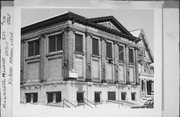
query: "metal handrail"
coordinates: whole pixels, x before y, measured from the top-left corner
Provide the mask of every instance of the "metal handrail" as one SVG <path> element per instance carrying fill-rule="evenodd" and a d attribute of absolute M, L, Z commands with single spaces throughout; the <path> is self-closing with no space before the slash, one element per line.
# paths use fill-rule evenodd
<path fill-rule="evenodd" d="M 72 107 L 68 106 L 63 100 L 63 108 L 64 106 L 65 105 L 70 108 Z"/>
<path fill-rule="evenodd" d="M 76 105 L 75 105 L 71 102 L 64 98 L 63 101 L 63 105 L 65 100 L 67 102 L 76 108 Z M 66 103 L 66 105 L 67 105 L 67 104 Z"/>
<path fill-rule="evenodd" d="M 96 104 L 92 102 L 85 98 L 84 99 L 84 100 L 90 103 L 95 106 L 96 109 Z"/>
<path fill-rule="evenodd" d="M 92 108 L 93 108 L 93 107 L 89 105 L 89 104 L 84 101 L 84 106 L 85 108 L 85 104 Z"/>

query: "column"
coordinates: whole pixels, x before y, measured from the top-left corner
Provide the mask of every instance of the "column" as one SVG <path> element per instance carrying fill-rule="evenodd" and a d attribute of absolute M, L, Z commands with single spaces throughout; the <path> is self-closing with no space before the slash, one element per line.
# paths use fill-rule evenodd
<path fill-rule="evenodd" d="M 135 83 L 136 85 L 141 84 L 139 82 L 138 69 L 138 58 L 137 49 L 135 47 Z"/>
<path fill-rule="evenodd" d="M 72 72 L 74 72 L 74 58 L 75 38 L 74 31 L 68 27 L 65 29 L 64 30 L 63 41 L 64 45 L 63 43 L 64 58 L 64 63 L 63 67 L 64 73 L 64 80 L 68 80 L 67 79 L 69 80 L 69 71 Z"/>
<path fill-rule="evenodd" d="M 46 49 L 47 51 L 46 42 L 46 36 L 45 35 L 41 35 L 39 36 L 40 42 L 40 62 L 39 66 L 40 64 L 39 71 L 39 80 L 42 84 L 45 80 L 47 75 L 44 75 L 49 71 L 45 70 L 47 69 L 46 63 L 47 65 L 46 54 Z"/>
<path fill-rule="evenodd" d="M 91 57 L 92 51 L 92 41 L 90 33 L 86 32 L 86 41 L 85 39 L 86 42 L 86 46 L 85 44 L 86 48 L 86 80 L 87 82 L 92 81 L 91 76 L 91 59 L 92 55 Z"/>
<path fill-rule="evenodd" d="M 24 64 L 23 69 L 23 82 L 25 83 L 26 82 L 28 78 L 27 74 L 28 70 L 27 61 L 26 60 L 28 56 L 28 44 L 26 40 L 23 45 L 24 45 L 24 53 L 23 57 L 24 55 L 23 59 L 23 63 L 24 61 L 23 66 Z"/>
<path fill-rule="evenodd" d="M 125 59 L 126 73 L 126 84 L 129 84 L 129 49 L 128 45 L 126 45 L 125 50 Z"/>

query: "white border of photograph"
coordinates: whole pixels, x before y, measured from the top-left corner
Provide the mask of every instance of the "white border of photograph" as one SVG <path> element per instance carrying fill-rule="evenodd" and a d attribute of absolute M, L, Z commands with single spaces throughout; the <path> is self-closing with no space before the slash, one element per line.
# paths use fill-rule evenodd
<path fill-rule="evenodd" d="M 56 1 L 51 1 L 51 4 L 47 3 L 39 2 L 34 0 L 30 2 L 31 1 L 25 1 L 17 0 L 17 2 L 15 2 L 15 6 L 14 11 L 15 17 L 14 28 L 15 26 L 14 32 L 15 36 L 14 43 L 14 63 L 13 68 L 14 66 L 13 73 L 13 117 L 30 117 L 35 116 L 42 117 L 46 117 L 53 116 L 51 117 L 62 116 L 68 116 L 66 117 L 73 116 L 79 116 L 77 117 L 86 116 L 90 117 L 93 116 L 102 116 L 106 117 L 123 116 L 130 117 L 134 116 L 143 117 L 161 117 L 163 113 L 162 108 L 163 104 L 162 103 L 164 98 L 162 98 L 162 75 L 163 71 L 162 66 L 163 53 L 162 46 L 163 39 L 162 26 L 163 22 L 162 21 L 162 3 L 164 2 L 151 2 L 147 3 L 143 2 L 139 2 L 142 4 L 138 4 L 138 2 L 119 2 L 120 6 L 117 6 L 117 4 L 115 4 L 104 2 L 102 4 L 98 5 L 98 1 L 94 0 L 93 1 L 90 6 L 88 3 L 83 2 L 83 4 L 79 4 L 79 8 L 83 6 L 85 7 L 86 6 L 92 8 L 108 8 L 112 9 L 113 8 L 117 9 L 122 8 L 122 9 L 126 8 L 129 9 L 133 8 L 138 9 L 136 8 L 141 9 L 145 8 L 154 9 L 154 65 L 155 69 L 154 80 L 155 89 L 154 94 L 154 100 L 155 100 L 154 104 L 154 109 L 145 109 L 139 110 L 135 109 L 123 109 L 125 110 L 119 109 L 93 109 L 59 109 L 58 112 L 53 109 L 46 112 L 42 109 L 37 107 L 36 110 L 32 109 L 27 112 L 26 108 L 22 108 L 20 104 L 20 43 L 21 15 L 21 9 L 22 7 L 37 8 L 44 8 L 48 6 L 48 8 L 60 8 L 64 7 L 65 8 L 78 7 L 75 2 L 69 4 L 63 5 L 68 2 L 66 2 L 58 6 L 57 5 Z M 180 53 L 175 52 L 176 56 L 173 56 L 178 58 L 173 60 L 172 64 L 174 65 L 174 62 L 178 61 L 179 57 L 177 57 Z M 175 45 L 177 41 L 175 39 L 175 42 L 171 40 L 171 45 L 170 47 Z M 175 116 L 177 113 L 175 109 L 179 107 L 175 105 L 174 114 Z M 176 78 L 173 82 L 176 87 L 177 87 L 175 81 L 177 81 Z M 174 89 L 174 92 L 179 92 L 178 89 Z M 166 84 L 168 79 L 164 80 Z M 179 77 L 177 76 L 173 76 L 178 79 Z M 174 75 L 178 75 L 176 71 Z M 166 93 L 165 98 L 168 98 Z M 169 51 L 172 52 L 173 54 L 174 50 Z M 74 6 L 73 7 L 73 3 L 76 5 Z M 177 16 L 172 15 L 176 18 Z M 169 59 L 170 60 L 172 60 L 172 57 Z M 169 65 L 165 66 L 163 67 L 169 67 L 167 66 Z M 177 104 L 179 103 L 177 99 Z M 163 86 L 166 86 L 165 83 Z M 172 97 L 175 95 L 171 95 Z M 173 20 L 173 17 L 172 19 L 169 20 Z M 174 67 L 177 68 L 177 66 Z M 177 96 L 176 93 L 175 96 Z M 175 26 L 178 24 L 174 25 Z M 177 45 L 175 48 L 176 49 Z"/>

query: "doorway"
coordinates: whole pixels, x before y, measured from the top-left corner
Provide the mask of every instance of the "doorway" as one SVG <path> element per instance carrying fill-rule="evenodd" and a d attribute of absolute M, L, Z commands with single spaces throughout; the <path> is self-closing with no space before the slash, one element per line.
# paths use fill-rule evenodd
<path fill-rule="evenodd" d="M 80 103 L 84 103 L 84 92 L 77 92 L 77 102 Z"/>
<path fill-rule="evenodd" d="M 95 92 L 94 97 L 96 103 L 100 102 L 100 96 L 101 92 Z"/>

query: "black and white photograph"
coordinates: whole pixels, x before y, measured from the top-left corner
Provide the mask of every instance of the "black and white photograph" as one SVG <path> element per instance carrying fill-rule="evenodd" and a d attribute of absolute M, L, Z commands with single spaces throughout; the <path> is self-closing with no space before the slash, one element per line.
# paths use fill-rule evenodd
<path fill-rule="evenodd" d="M 22 25 L 21 32 L 21 69 L 20 102 L 25 105 L 29 104 L 42 105 L 54 106 L 60 108 L 118 108 L 122 109 L 126 108 L 137 109 L 149 109 L 154 107 L 154 71 L 153 42 L 154 34 L 153 36 L 154 10 L 133 10 L 129 9 L 125 10 L 93 9 L 36 9 L 21 9 L 21 21 Z"/>
<path fill-rule="evenodd" d="M 1 82 L 0 89 L 1 111 L 0 113 L 2 117 L 84 117 L 133 117 L 179 117 L 179 94 L 180 90 L 179 79 L 179 26 L 179 1 L 137 1 L 99 0 L 79 0 L 75 1 L 69 0 L 62 1 L 54 0 L 49 1 L 47 0 L 16 0 L 12 1 L 1 2 L 1 19 L 0 70 Z"/>

